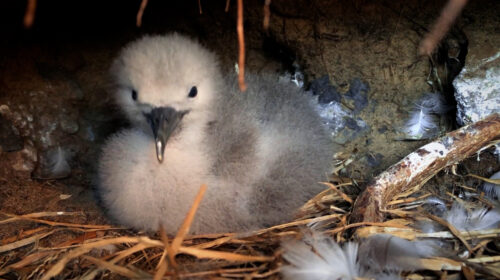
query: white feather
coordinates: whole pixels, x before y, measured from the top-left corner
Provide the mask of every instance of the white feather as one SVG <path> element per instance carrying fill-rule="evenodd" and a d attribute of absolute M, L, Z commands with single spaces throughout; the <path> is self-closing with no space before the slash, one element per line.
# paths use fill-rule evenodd
<path fill-rule="evenodd" d="M 57 149 L 53 149 L 47 152 L 47 157 L 45 161 L 46 163 L 43 169 L 43 178 L 63 178 L 69 176 L 71 172 L 71 168 L 68 163 L 68 154 L 65 150 L 60 147 L 55 148 Z"/>
<path fill-rule="evenodd" d="M 485 208 L 471 209 L 467 209 L 461 204 L 455 201 L 449 211 L 445 212 L 443 218 L 457 229 L 461 231 L 469 231 L 482 230 L 496 228 L 500 225 L 500 212 L 497 208 L 489 209 Z"/>
<path fill-rule="evenodd" d="M 387 234 L 379 234 L 371 236 L 363 241 L 360 246 L 359 251 L 360 261 L 364 267 L 368 267 L 372 271 L 380 272 L 385 271 L 401 272 L 404 271 L 411 271 L 422 268 L 420 258 L 427 258 L 445 254 L 440 249 L 440 245 L 437 241 L 431 240 L 426 240 L 410 241 Z"/>
<path fill-rule="evenodd" d="M 319 240 L 313 240 L 310 246 L 303 241 L 289 241 L 281 244 L 285 251 L 283 257 L 291 264 L 282 267 L 282 273 L 286 279 L 294 279 L 298 280 L 305 279 L 317 280 L 338 279 L 353 279 L 359 276 L 359 266 L 356 260 L 357 256 L 358 244 L 354 243 L 348 243 L 342 248 L 330 238 L 322 238 Z"/>
<path fill-rule="evenodd" d="M 419 107 L 423 108 L 426 113 L 431 114 L 443 115 L 450 111 L 451 107 L 446 101 L 443 95 L 444 94 L 436 93 L 426 93 L 419 101 L 417 107 Z"/>
<path fill-rule="evenodd" d="M 431 138 L 437 135 L 439 131 L 439 127 L 437 115 L 442 115 L 449 111 L 451 107 L 447 105 L 445 99 L 442 94 L 436 93 L 428 93 L 421 98 L 417 104 L 415 110 L 410 114 L 410 118 L 406 123 L 403 131 L 410 139 L 420 139 Z"/>
<path fill-rule="evenodd" d="M 500 163 L 500 144 L 496 144 L 495 147 L 494 155 L 498 156 L 497 157 L 497 159 Z"/>
<path fill-rule="evenodd" d="M 420 259 L 444 254 L 438 241 L 423 240 L 419 241 L 408 241 L 391 235 L 379 234 L 363 240 L 360 244 L 349 242 L 341 247 L 329 237 L 315 238 L 307 235 L 302 241 L 289 241 L 282 244 L 284 250 L 283 257 L 291 264 L 281 267 L 285 279 L 301 280 L 306 279 L 318 280 L 325 279 L 353 279 L 360 277 L 374 279 L 400 279 L 400 272 L 409 271 L 422 268 Z"/>
<path fill-rule="evenodd" d="M 446 211 L 448 211 L 446 204 L 444 201 L 437 197 L 428 197 L 424 202 L 425 210 L 431 214 L 436 215 L 434 216 L 442 217 Z M 438 231 L 441 229 L 440 225 L 434 222 L 427 220 L 416 220 L 414 226 L 424 233 L 430 233 Z"/>
<path fill-rule="evenodd" d="M 485 182 L 482 187 L 482 188 L 486 194 L 493 197 L 494 196 L 496 196 L 500 201 L 500 185 L 498 184 L 496 184 Z M 500 179 L 500 171 L 498 171 L 489 178 L 491 179 Z"/>

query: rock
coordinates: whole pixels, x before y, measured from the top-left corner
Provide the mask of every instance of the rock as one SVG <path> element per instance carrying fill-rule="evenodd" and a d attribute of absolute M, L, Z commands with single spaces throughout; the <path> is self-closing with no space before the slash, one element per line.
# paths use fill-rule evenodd
<path fill-rule="evenodd" d="M 377 131 L 380 133 L 385 133 L 388 129 L 389 128 L 385 125 L 381 125 L 383 126 L 379 127 Z"/>
<path fill-rule="evenodd" d="M 318 100 L 320 104 L 327 104 L 334 101 L 336 102 L 340 102 L 341 98 L 341 96 L 333 85 L 331 85 L 328 74 L 323 76 L 311 82 L 311 84 L 310 88 L 313 94 L 318 96 Z"/>
<path fill-rule="evenodd" d="M 491 114 L 500 111 L 500 48 L 497 48 L 497 52 L 492 56 L 482 58 L 479 56 L 471 56 L 467 59 L 467 63 L 453 83 L 455 90 L 455 98 L 457 102 L 457 122 L 461 125 L 466 125 L 478 121 Z"/>
<path fill-rule="evenodd" d="M 382 154 L 378 153 L 376 154 L 368 153 L 363 157 L 362 161 L 366 163 L 368 166 L 372 167 L 376 167 L 380 165 L 384 157 Z"/>
<path fill-rule="evenodd" d="M 2 115 L 6 115 L 10 114 L 10 109 L 8 105 L 3 104 L 1 105 L 0 106 L 0 114 Z"/>
<path fill-rule="evenodd" d="M 356 118 L 346 117 L 344 118 L 345 126 L 334 135 L 333 141 L 338 144 L 342 145 L 355 139 L 363 135 L 364 135 L 370 131 L 370 127 L 365 121 L 358 117 Z"/>
<path fill-rule="evenodd" d="M 338 102 L 332 102 L 328 104 L 319 104 L 316 108 L 325 125 L 328 127 L 334 137 L 340 130 L 342 130 L 346 125 L 344 118 L 350 116 L 350 112 L 346 109 Z"/>
<path fill-rule="evenodd" d="M 356 78 L 351 81 L 350 85 L 349 90 L 344 96 L 345 99 L 353 101 L 353 105 L 354 109 L 352 113 L 357 114 L 365 108 L 368 104 L 368 98 L 367 94 L 370 89 L 369 85 L 365 83 L 363 83 L 360 79 Z"/>
<path fill-rule="evenodd" d="M 73 134 L 77 132 L 78 132 L 79 128 L 77 121 L 67 118 L 62 118 L 60 122 L 61 129 L 65 132 L 69 134 Z"/>
<path fill-rule="evenodd" d="M 370 131 L 369 125 L 362 119 L 353 115 L 352 111 L 344 107 L 340 102 L 333 101 L 326 104 L 319 103 L 316 108 L 325 125 L 331 133 L 334 142 L 341 145 L 353 140 L 358 137 L 365 134 Z"/>
<path fill-rule="evenodd" d="M 345 119 L 346 127 L 347 127 L 352 130 L 356 131 L 357 132 L 361 130 L 361 128 L 353 118 L 347 118 Z"/>
<path fill-rule="evenodd" d="M 2 151 L 9 152 L 21 150 L 23 147 L 23 140 L 13 125 L 12 122 L 5 118 L 0 114 L 0 148 Z"/>
<path fill-rule="evenodd" d="M 20 151 L 15 152 L 11 154 L 10 159 L 11 164 L 12 162 L 12 167 L 15 172 L 17 176 L 28 178 L 30 178 L 32 173 L 36 167 L 37 159 L 37 151 L 32 142 L 27 140 L 24 144 L 24 148 Z"/>

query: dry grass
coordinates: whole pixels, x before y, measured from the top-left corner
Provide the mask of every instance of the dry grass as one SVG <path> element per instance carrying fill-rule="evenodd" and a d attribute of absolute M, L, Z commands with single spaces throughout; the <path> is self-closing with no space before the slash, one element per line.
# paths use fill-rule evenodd
<path fill-rule="evenodd" d="M 399 195 L 389 204 L 391 209 L 386 210 L 388 218 L 382 223 L 349 223 L 350 210 L 355 199 L 351 183 L 338 184 L 325 182 L 327 188 L 300 208 L 300 218 L 292 222 L 246 233 L 226 233 L 188 236 L 189 228 L 205 190 L 203 185 L 176 237 L 168 237 L 163 231 L 150 235 L 108 225 L 95 225 L 64 222 L 65 218 L 82 214 L 78 212 L 40 212 L 21 215 L 2 213 L 5 218 L 0 221 L 0 225 L 19 225 L 18 232 L 2 239 L 0 246 L 0 277 L 27 279 L 64 279 L 69 278 L 92 279 L 98 278 L 111 279 L 122 277 L 131 278 L 175 279 L 190 278 L 231 279 L 280 278 L 280 268 L 283 263 L 280 246 L 282 240 L 290 238 L 301 238 L 308 227 L 312 227 L 331 236 L 338 242 L 362 238 L 379 233 L 386 233 L 410 240 L 421 238 L 437 238 L 454 242 L 457 252 L 463 252 L 462 248 L 468 248 L 471 253 L 467 259 L 434 258 L 421 260 L 427 270 L 415 272 L 406 276 L 410 279 L 438 278 L 443 279 L 454 279 L 459 276 L 493 278 L 500 276 L 500 255 L 488 245 L 499 240 L 500 229 L 465 232 L 460 232 L 448 224 L 422 210 L 421 205 L 431 194 L 423 188 Z M 412 226 L 416 220 L 435 219 L 449 230 L 423 234 Z M 444 201 L 452 201 L 458 198 L 450 191 Z M 473 192 L 475 188 L 467 187 L 466 191 Z M 478 199 L 473 203 L 482 203 Z"/>

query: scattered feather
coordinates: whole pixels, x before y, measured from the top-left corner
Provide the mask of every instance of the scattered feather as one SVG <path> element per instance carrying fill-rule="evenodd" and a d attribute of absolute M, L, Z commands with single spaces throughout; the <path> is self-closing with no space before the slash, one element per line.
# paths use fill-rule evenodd
<path fill-rule="evenodd" d="M 500 144 L 496 144 L 495 147 L 494 155 L 498 156 L 497 157 L 497 159 L 500 163 Z"/>
<path fill-rule="evenodd" d="M 358 244 L 349 242 L 342 248 L 330 238 L 325 237 L 320 239 L 312 240 L 310 245 L 303 241 L 296 240 L 285 242 L 282 245 L 285 251 L 283 256 L 290 264 L 283 267 L 282 270 L 285 279 L 309 279 L 313 280 L 342 279 L 353 279 L 359 276 L 359 265 L 356 260 L 357 258 Z"/>
<path fill-rule="evenodd" d="M 498 184 L 496 184 L 485 182 L 482 187 L 482 188 L 486 194 L 492 197 L 495 197 L 500 200 L 500 185 Z M 498 171 L 489 178 L 491 179 L 500 179 L 500 171 Z"/>
<path fill-rule="evenodd" d="M 298 86 L 296 87 L 303 88 L 304 84 L 304 74 L 298 70 L 292 75 L 292 79 L 291 81 Z"/>
<path fill-rule="evenodd" d="M 324 236 L 317 238 L 306 235 L 303 240 L 288 241 L 281 244 L 284 250 L 283 257 L 291 264 L 283 266 L 282 271 L 285 279 L 292 279 L 296 280 L 307 279 L 319 280 L 326 279 L 354 279 L 359 277 L 374 279 L 401 279 L 401 272 L 425 268 L 421 265 L 420 258 L 427 258 L 444 254 L 440 242 L 432 240 L 410 241 L 386 234 L 378 234 L 365 239 L 360 243 L 348 242 L 342 247 L 330 238 Z"/>
<path fill-rule="evenodd" d="M 431 197 L 433 196 L 429 197 L 425 200 L 425 205 L 430 207 L 426 207 L 426 210 L 431 213 L 431 214 L 436 215 L 441 217 L 447 211 L 447 207 L 445 202 L 437 197 Z"/>
<path fill-rule="evenodd" d="M 388 234 L 376 234 L 365 239 L 361 244 L 359 248 L 359 256 L 363 256 L 361 262 L 364 267 L 368 267 L 372 271 L 379 272 L 390 271 L 394 272 L 411 271 L 422 268 L 420 258 L 427 258 L 435 256 L 444 255 L 440 248 L 440 244 L 434 240 L 428 240 L 410 241 Z"/>
<path fill-rule="evenodd" d="M 406 135 L 407 139 L 428 139 L 437 136 L 439 132 L 439 115 L 445 115 L 451 108 L 446 102 L 444 96 L 439 93 L 427 93 L 420 99 L 415 108 L 411 113 L 409 119 L 406 123 L 403 131 Z"/>
<path fill-rule="evenodd" d="M 422 108 L 426 113 L 431 114 L 444 115 L 450 111 L 452 107 L 451 106 L 447 104 L 446 100 L 443 94 L 439 93 L 427 93 L 422 97 L 417 105 L 417 107 Z"/>
<path fill-rule="evenodd" d="M 299 88 L 303 88 L 304 84 L 304 77 L 303 73 L 298 70 L 294 73 L 285 72 L 283 75 L 279 76 L 279 77 L 278 81 L 282 83 L 288 83 L 290 82 L 297 86 Z"/>
<path fill-rule="evenodd" d="M 427 113 L 421 108 L 420 110 L 412 112 L 410 118 L 407 122 L 405 126 L 404 131 L 407 135 L 409 137 L 413 139 L 425 139 L 429 137 L 429 135 L 434 135 L 437 131 L 438 127 L 436 123 L 435 116 Z"/>
<path fill-rule="evenodd" d="M 42 162 L 43 166 L 42 167 L 42 172 L 41 177 L 47 179 L 51 179 L 64 178 L 70 175 L 71 171 L 71 168 L 68 163 L 68 154 L 65 150 L 60 147 L 56 148 L 48 151 L 45 157 Z"/>
<path fill-rule="evenodd" d="M 461 231 L 476 231 L 489 229 L 496 228 L 500 225 L 500 211 L 495 208 L 491 209 L 483 208 L 471 209 L 467 209 L 461 204 L 455 201 L 449 211 L 445 212 L 443 218 L 457 229 Z"/>

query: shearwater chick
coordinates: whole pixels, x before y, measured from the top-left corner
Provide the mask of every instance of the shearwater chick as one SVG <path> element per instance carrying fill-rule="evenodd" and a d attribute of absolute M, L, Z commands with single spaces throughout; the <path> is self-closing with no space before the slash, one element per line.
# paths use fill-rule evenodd
<path fill-rule="evenodd" d="M 99 191 L 103 204 L 118 223 L 139 229 L 157 230 L 161 223 L 168 233 L 175 233 L 185 217 L 201 185 L 206 183 L 208 188 L 191 227 L 191 234 L 203 233 L 253 230 L 291 220 L 297 208 L 323 189 L 317 182 L 325 180 L 330 169 L 331 141 L 312 105 L 311 98 L 290 83 L 278 82 L 278 77 L 273 75 L 256 76 L 246 75 L 247 92 L 239 92 L 235 74 L 222 75 L 215 55 L 193 40 L 177 34 L 163 36 L 147 36 L 126 46 L 113 64 L 112 70 L 117 86 L 115 98 L 134 126 L 113 135 L 104 146 L 99 165 Z"/>

